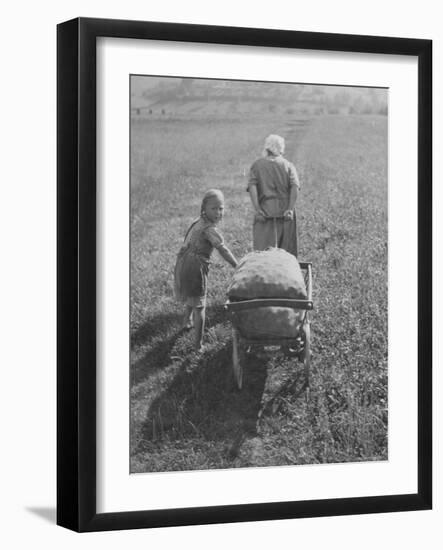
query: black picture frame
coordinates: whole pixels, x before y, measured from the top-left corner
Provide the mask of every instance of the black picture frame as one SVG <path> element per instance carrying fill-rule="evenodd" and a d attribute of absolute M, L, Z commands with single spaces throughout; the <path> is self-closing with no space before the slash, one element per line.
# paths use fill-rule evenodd
<path fill-rule="evenodd" d="M 57 272 L 57 455 L 57 524 L 78 532 L 295 518 L 431 509 L 432 502 L 432 183 L 432 44 L 430 40 L 226 27 L 168 23 L 80 18 L 58 24 L 57 35 L 57 183 Z M 414 56 L 418 59 L 418 355 L 418 450 L 417 493 L 366 497 L 157 510 L 124 511 L 116 513 L 97 513 L 96 508 L 96 352 L 96 254 L 96 41 L 98 37 L 126 38 L 231 45 L 238 45 Z"/>

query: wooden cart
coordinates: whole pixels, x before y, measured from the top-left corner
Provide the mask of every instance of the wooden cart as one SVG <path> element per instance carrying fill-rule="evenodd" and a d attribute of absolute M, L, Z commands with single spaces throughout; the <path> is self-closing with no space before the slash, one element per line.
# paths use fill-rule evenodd
<path fill-rule="evenodd" d="M 311 341 L 309 312 L 313 309 L 312 294 L 312 264 L 308 262 L 299 262 L 304 277 L 307 293 L 307 300 L 301 300 L 282 298 L 254 299 L 239 301 L 226 301 L 225 308 L 231 317 L 233 340 L 232 359 L 234 376 L 238 389 L 242 390 L 243 380 L 243 364 L 246 350 L 253 350 L 255 346 L 262 348 L 276 346 L 284 347 L 292 350 L 292 354 L 304 364 L 304 372 L 306 379 L 306 385 L 309 386 L 310 359 L 311 355 L 310 345 Z M 275 336 L 254 338 L 246 335 L 246 331 L 241 322 L 238 312 L 264 307 L 280 307 L 291 308 L 300 312 L 302 318 L 299 330 L 290 338 L 276 338 Z"/>

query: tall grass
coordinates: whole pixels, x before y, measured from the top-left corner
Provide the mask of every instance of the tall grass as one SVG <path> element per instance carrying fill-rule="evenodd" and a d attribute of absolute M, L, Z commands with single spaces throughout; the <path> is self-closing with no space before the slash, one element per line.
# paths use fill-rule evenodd
<path fill-rule="evenodd" d="M 307 126 L 293 120 L 200 121 L 133 121 L 131 137 L 131 471 L 135 472 L 378 460 L 387 459 L 387 125 L 385 117 L 336 116 L 313 119 Z M 198 215 L 202 193 L 211 186 L 223 189 L 226 199 L 226 214 L 222 229 L 227 243 L 239 258 L 251 247 L 251 215 L 244 171 L 260 153 L 265 135 L 279 132 L 287 138 L 287 157 L 296 162 L 303 188 L 297 205 L 302 259 L 312 261 L 314 269 L 312 331 L 313 358 L 309 401 L 301 391 L 302 365 L 278 352 L 269 357 L 249 355 L 245 365 L 245 386 L 241 393 L 235 390 L 231 376 L 231 328 L 222 308 L 231 268 L 215 255 L 209 274 L 207 350 L 201 357 L 192 352 L 191 335 L 179 333 L 181 311 L 173 296 L 173 268 L 177 251 L 189 222 Z"/>

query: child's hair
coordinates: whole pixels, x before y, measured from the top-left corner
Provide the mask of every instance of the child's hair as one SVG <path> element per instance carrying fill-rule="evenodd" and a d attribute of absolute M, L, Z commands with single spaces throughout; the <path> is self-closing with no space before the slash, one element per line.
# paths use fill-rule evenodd
<path fill-rule="evenodd" d="M 217 198 L 224 202 L 224 197 L 223 192 L 217 189 L 210 189 L 204 194 L 201 205 L 201 214 L 203 214 L 206 206 L 210 199 L 215 198 Z"/>

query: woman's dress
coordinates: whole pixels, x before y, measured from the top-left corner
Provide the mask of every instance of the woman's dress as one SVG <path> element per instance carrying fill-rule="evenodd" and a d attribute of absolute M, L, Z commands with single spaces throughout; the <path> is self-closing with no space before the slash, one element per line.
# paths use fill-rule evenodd
<path fill-rule="evenodd" d="M 248 185 L 248 192 L 251 186 L 256 186 L 259 206 L 269 218 L 265 220 L 260 216 L 256 215 L 253 224 L 253 246 L 255 250 L 263 250 L 269 247 L 275 247 L 282 248 L 294 255 L 298 256 L 298 240 L 296 214 L 294 207 L 292 220 L 274 219 L 282 216 L 288 208 L 290 192 L 292 186 L 300 187 L 295 166 L 280 155 L 276 156 L 270 155 L 254 162 L 250 170 Z"/>

